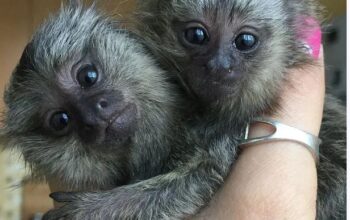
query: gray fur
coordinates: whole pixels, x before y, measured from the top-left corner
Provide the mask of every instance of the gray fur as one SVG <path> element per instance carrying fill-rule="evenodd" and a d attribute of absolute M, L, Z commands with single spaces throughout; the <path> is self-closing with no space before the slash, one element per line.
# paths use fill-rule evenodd
<path fill-rule="evenodd" d="M 1 130 L 1 135 L 4 146 L 10 149 L 16 148 L 21 151 L 26 162 L 32 169 L 34 178 L 58 180 L 61 185 L 70 190 L 97 189 L 109 189 L 128 182 L 134 179 L 143 179 L 158 174 L 162 168 L 161 164 L 171 149 L 162 147 L 175 136 L 173 131 L 174 123 L 173 118 L 177 118 L 175 105 L 177 98 L 176 94 L 171 91 L 172 85 L 166 82 L 166 77 L 147 54 L 144 48 L 127 32 L 119 27 L 119 24 L 100 14 L 93 8 L 84 8 L 80 6 L 74 7 L 64 7 L 57 16 L 51 18 L 40 28 L 26 48 L 19 64 L 13 73 L 10 84 L 5 93 L 5 101 L 7 105 L 4 121 L 5 126 Z M 93 57 L 102 67 L 106 79 L 102 90 L 117 89 L 123 92 L 124 97 L 138 106 L 138 131 L 132 139 L 132 143 L 125 146 L 120 146 L 116 143 L 111 143 L 103 148 L 99 146 L 95 148 L 84 144 L 74 132 L 63 137 L 58 138 L 43 128 L 45 112 L 51 109 L 60 108 L 65 105 L 67 100 L 64 91 L 73 93 L 81 88 L 76 88 L 71 73 L 74 65 L 88 55 Z"/>
<path fill-rule="evenodd" d="M 53 197 L 67 203 L 63 208 L 51 211 L 44 216 L 48 219 L 56 219 L 63 216 L 67 219 L 158 219 L 181 218 L 185 215 L 191 215 L 208 202 L 223 181 L 223 173 L 227 173 L 234 152 L 226 154 L 228 148 L 234 151 L 235 141 L 223 135 L 219 139 L 214 135 L 209 138 L 203 139 L 202 135 L 185 127 L 177 127 L 178 113 L 182 102 L 176 92 L 176 86 L 168 82 L 168 77 L 156 65 L 140 44 L 129 33 L 119 28 L 118 24 L 96 12 L 94 8 L 83 8 L 79 6 L 62 7 L 58 15 L 50 18 L 38 31 L 26 48 L 18 65 L 12 76 L 10 83 L 5 95 L 6 109 L 1 136 L 4 145 L 10 149 L 18 149 L 32 170 L 34 177 L 57 180 L 62 187 L 71 190 L 94 190 L 96 193 L 68 194 L 54 194 Z M 61 137 L 53 136 L 43 127 L 44 121 L 43 116 L 48 109 L 65 106 L 68 99 L 81 89 L 74 84 L 73 64 L 85 59 L 91 57 L 102 66 L 103 74 L 108 78 L 100 90 L 118 89 L 131 101 L 137 104 L 139 112 L 138 129 L 130 145 L 120 146 L 116 142 L 106 146 L 88 146 L 74 133 Z M 113 188 L 125 184 L 131 184 L 104 192 L 99 191 Z M 161 173 L 167 173 L 145 181 L 136 183 Z M 224 151 L 214 146 L 225 145 Z M 192 194 L 185 192 L 183 188 L 187 188 Z M 195 184 L 201 181 L 205 184 Z M 67 103 L 73 105 L 78 103 Z"/>
<path fill-rule="evenodd" d="M 204 102 L 207 109 L 215 109 L 214 114 L 219 114 L 217 122 L 219 127 L 229 128 L 233 124 L 239 124 L 265 112 L 275 111 L 278 106 L 279 92 L 284 83 L 288 83 L 288 77 L 285 73 L 288 68 L 313 63 L 302 50 L 301 43 L 297 37 L 298 28 L 307 31 L 308 27 L 301 26 L 299 16 L 311 16 L 315 18 L 319 17 L 320 8 L 316 1 L 288 0 L 269 0 L 265 1 L 243 0 L 198 0 L 194 1 L 180 0 L 164 1 L 151 0 L 147 1 L 139 1 L 140 6 L 137 29 L 143 36 L 165 68 L 181 79 L 180 83 L 198 99 Z M 260 45 L 261 49 L 247 61 L 244 61 L 238 65 L 245 65 L 245 72 L 232 89 L 227 96 L 216 97 L 216 101 L 207 102 L 207 97 L 211 95 L 216 89 L 204 74 L 192 77 L 197 67 L 193 64 L 195 57 L 190 55 L 192 51 L 187 51 L 179 41 L 178 33 L 173 24 L 177 21 L 201 21 L 216 31 L 216 34 L 231 34 L 230 31 L 245 24 L 252 25 L 260 30 L 260 35 L 269 35 Z M 345 108 L 339 104 L 334 98 L 328 96 L 325 103 L 324 116 L 320 136 L 323 142 L 320 148 L 321 159 L 318 168 L 318 204 L 317 219 L 346 219 L 346 125 Z"/>
<path fill-rule="evenodd" d="M 177 87 L 169 83 L 166 74 L 155 66 L 154 62 L 135 39 L 109 19 L 100 15 L 92 8 L 71 7 L 63 7 L 59 14 L 46 22 L 33 37 L 23 54 L 20 62 L 13 74 L 5 96 L 7 107 L 4 120 L 5 127 L 1 131 L 4 144 L 7 148 L 18 149 L 22 152 L 25 160 L 31 166 L 34 176 L 57 180 L 61 185 L 69 190 L 95 190 L 95 193 L 67 194 L 55 193 L 52 197 L 67 204 L 62 208 L 51 211 L 45 215 L 45 219 L 56 219 L 63 216 L 67 219 L 163 219 L 182 218 L 193 214 L 206 204 L 223 182 L 223 177 L 228 171 L 238 142 L 224 134 L 220 135 L 201 133 L 189 126 L 177 126 L 178 114 L 178 107 L 182 102 L 177 94 Z M 125 146 L 100 146 L 96 149 L 85 145 L 74 133 L 60 138 L 53 136 L 42 128 L 43 120 L 41 111 L 60 106 L 62 98 L 73 96 L 76 90 L 71 78 L 73 64 L 84 58 L 88 54 L 98 61 L 108 79 L 102 89 L 118 89 L 139 106 L 139 127 L 131 145 Z M 100 191 L 124 184 L 130 184 L 101 193 Z M 165 174 L 140 182 L 140 181 L 163 173 Z M 184 187 L 191 193 L 185 192 Z"/>
<path fill-rule="evenodd" d="M 142 16 L 139 31 L 162 65 L 168 72 L 157 71 L 166 75 L 173 80 L 181 79 L 180 84 L 184 86 L 184 91 L 177 91 L 181 93 L 188 92 L 186 109 L 190 109 L 180 127 L 181 133 L 163 128 L 159 129 L 160 135 L 168 134 L 166 144 L 158 143 L 157 153 L 164 152 L 159 155 L 150 155 L 151 150 L 134 146 L 135 156 L 127 159 L 144 162 L 141 158 L 151 160 L 151 165 L 139 162 L 139 166 L 132 166 L 131 173 L 134 169 L 138 171 L 128 183 L 131 184 L 103 192 L 65 193 L 58 193 L 51 195 L 57 201 L 66 203 L 64 207 L 50 212 L 46 215 L 46 219 L 57 219 L 61 217 L 68 219 L 183 219 L 195 214 L 206 205 L 223 182 L 237 154 L 237 148 L 242 128 L 252 117 L 276 109 L 278 100 L 278 92 L 286 78 L 284 73 L 289 67 L 308 62 L 295 37 L 295 16 L 299 14 L 314 15 L 314 6 L 313 2 L 273 0 L 262 1 L 239 1 L 227 0 L 218 2 L 217 0 L 201 0 L 191 1 L 179 0 L 165 1 L 147 0 L 142 2 Z M 206 96 L 214 91 L 209 80 L 194 85 L 209 93 L 200 93 L 192 88 L 191 80 L 186 82 L 187 66 L 191 64 L 191 58 L 179 43 L 172 22 L 178 19 L 195 19 L 204 15 L 208 16 L 219 25 L 232 20 L 236 25 L 249 19 L 257 23 L 261 29 L 270 31 L 272 39 L 263 45 L 264 51 L 255 56 L 249 63 L 244 63 L 247 73 L 228 95 L 208 100 Z M 325 174 L 324 188 L 320 185 L 320 193 L 337 195 L 338 198 L 326 196 L 319 200 L 321 205 L 322 213 L 319 213 L 319 219 L 344 218 L 343 202 L 344 190 L 345 167 L 342 165 L 345 157 L 335 152 L 332 157 L 321 152 L 321 162 L 320 168 Z M 345 152 L 343 137 L 345 125 L 336 125 L 333 131 L 339 131 L 339 143 L 327 142 L 341 153 Z M 158 173 L 154 172 L 146 176 L 142 173 L 158 168 L 156 164 L 166 168 L 159 172 L 164 174 L 148 179 L 146 179 Z M 323 156 L 332 161 L 327 164 L 333 168 L 336 178 L 326 178 L 332 175 L 323 161 Z M 334 120 L 326 114 L 324 121 L 332 125 Z M 141 134 L 153 139 L 152 135 L 144 133 L 146 127 L 140 127 Z M 157 88 L 157 94 L 169 95 L 169 91 L 161 91 Z M 70 22 L 71 15 L 61 19 L 65 22 Z M 165 122 L 173 118 L 161 115 Z M 107 53 L 103 60 L 109 60 L 110 53 Z M 117 163 L 126 159 L 116 158 Z M 176 94 L 177 87 L 170 89 Z M 146 112 L 152 115 L 154 110 Z M 115 66 L 108 62 L 107 66 Z M 343 113 L 336 108 L 336 112 Z"/>
<path fill-rule="evenodd" d="M 284 83 L 288 83 L 286 72 L 288 68 L 312 63 L 302 48 L 302 44 L 297 37 L 297 31 L 302 25 L 298 19 L 300 15 L 317 17 L 317 5 L 312 1 L 297 1 L 269 0 L 265 1 L 203 0 L 190 1 L 186 0 L 158 1 L 154 0 L 139 1 L 140 6 L 137 29 L 138 34 L 142 37 L 171 77 L 183 87 L 183 92 L 187 98 L 190 118 L 184 122 L 186 142 L 191 147 L 184 151 L 176 152 L 170 155 L 182 161 L 177 160 L 172 171 L 163 175 L 133 184 L 121 187 L 102 193 L 59 193 L 52 195 L 57 201 L 66 202 L 67 206 L 52 212 L 47 216 L 56 218 L 65 214 L 71 218 L 85 219 L 183 219 L 195 214 L 206 205 L 223 182 L 238 152 L 237 148 L 242 129 L 249 120 L 263 113 L 274 111 L 278 108 L 279 92 Z M 256 54 L 247 61 L 240 62 L 238 67 L 244 70 L 244 75 L 225 93 L 215 96 L 219 89 L 206 75 L 195 72 L 199 69 L 194 61 L 196 57 L 191 54 L 193 50 L 186 50 L 180 42 L 176 24 L 192 20 L 201 20 L 217 28 L 217 35 L 225 36 L 235 27 L 247 23 L 256 27 L 264 38 Z M 330 109 L 330 103 L 327 101 L 323 127 L 321 133 L 321 138 L 326 139 L 321 147 L 321 161 L 319 167 L 318 219 L 345 219 L 345 138 L 344 109 L 339 106 Z M 327 135 L 330 127 L 338 136 Z M 325 149 L 333 149 L 331 154 Z M 227 30 L 219 29 L 223 25 Z"/>

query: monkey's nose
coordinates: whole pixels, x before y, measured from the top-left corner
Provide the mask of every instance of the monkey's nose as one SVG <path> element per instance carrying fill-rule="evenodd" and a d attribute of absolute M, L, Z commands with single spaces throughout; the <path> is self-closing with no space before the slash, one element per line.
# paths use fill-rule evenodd
<path fill-rule="evenodd" d="M 82 124 L 87 126 L 91 128 L 92 127 L 97 129 L 102 128 L 100 129 L 105 129 L 106 123 L 107 125 L 113 116 L 114 118 L 115 112 L 121 111 L 124 108 L 126 104 L 123 100 L 123 97 L 116 92 L 112 93 L 113 92 L 103 92 L 82 97 L 79 102 L 72 104 L 76 106 L 79 117 Z"/>
<path fill-rule="evenodd" d="M 106 130 L 109 125 L 109 121 L 113 114 L 113 107 L 110 103 L 107 98 L 103 97 L 89 97 L 83 101 L 82 99 L 83 104 L 78 106 L 79 112 L 79 125 L 78 132 L 83 142 L 88 143 L 102 143 L 105 139 L 106 134 Z"/>
<path fill-rule="evenodd" d="M 208 74 L 215 78 L 219 80 L 234 80 L 238 79 L 241 75 L 233 66 L 229 65 L 225 66 L 219 66 L 214 67 L 214 68 L 210 66 L 206 66 L 206 70 Z"/>
<path fill-rule="evenodd" d="M 112 117 L 115 111 L 123 107 L 124 103 L 123 101 L 119 100 L 114 100 L 112 96 L 98 96 L 96 97 L 90 97 L 88 102 L 88 108 L 90 108 L 97 118 L 107 121 Z"/>
<path fill-rule="evenodd" d="M 212 72 L 210 73 L 224 72 L 228 72 L 228 71 L 233 69 L 233 67 L 229 59 L 227 58 L 221 58 L 215 57 L 215 58 L 209 61 L 206 65 L 206 67 Z"/>
<path fill-rule="evenodd" d="M 219 55 L 215 56 L 206 64 L 205 65 L 209 75 L 211 75 L 216 78 L 219 79 L 223 80 L 228 79 L 234 79 L 238 77 L 239 75 L 235 69 L 235 59 L 231 56 L 230 56 Z"/>
<path fill-rule="evenodd" d="M 99 111 L 102 111 L 108 107 L 108 101 L 106 99 L 102 98 L 101 100 L 97 102 L 96 107 Z"/>

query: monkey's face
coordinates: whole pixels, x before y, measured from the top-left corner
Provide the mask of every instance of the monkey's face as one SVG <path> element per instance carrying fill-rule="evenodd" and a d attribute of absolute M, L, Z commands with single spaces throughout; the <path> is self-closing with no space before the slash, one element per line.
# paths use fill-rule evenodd
<path fill-rule="evenodd" d="M 294 23 L 297 16 L 297 10 L 293 5 L 298 1 L 270 0 L 263 1 L 259 0 L 174 0 L 170 1 L 158 1 L 157 10 L 149 9 L 159 24 L 149 24 L 153 32 L 150 32 L 151 38 L 156 39 L 158 50 L 162 57 L 166 57 L 176 64 L 180 76 L 192 92 L 202 101 L 206 103 L 216 102 L 217 100 L 228 103 L 233 103 L 238 111 L 243 112 L 247 109 L 264 108 L 273 100 L 284 77 L 284 71 L 288 64 L 296 62 L 300 57 L 300 42 L 295 36 Z M 299 3 L 300 8 L 305 3 Z M 158 38 L 153 36 L 158 34 Z"/>
<path fill-rule="evenodd" d="M 141 45 L 124 31 L 116 28 L 113 23 L 97 14 L 91 9 L 85 10 L 81 9 L 63 9 L 58 16 L 51 19 L 36 33 L 24 52 L 17 68 L 13 74 L 10 86 L 6 93 L 6 103 L 8 107 L 5 122 L 5 128 L 8 144 L 20 148 L 26 160 L 46 175 L 56 175 L 69 183 L 82 181 L 101 182 L 109 178 L 117 179 L 129 172 L 126 167 L 135 158 L 135 154 L 147 151 L 147 146 L 155 147 L 150 142 L 158 140 L 169 127 L 172 101 L 168 86 L 160 71 L 144 51 Z"/>

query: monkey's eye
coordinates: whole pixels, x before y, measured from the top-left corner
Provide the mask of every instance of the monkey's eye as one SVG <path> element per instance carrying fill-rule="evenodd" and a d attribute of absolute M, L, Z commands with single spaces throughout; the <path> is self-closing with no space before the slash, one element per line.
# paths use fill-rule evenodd
<path fill-rule="evenodd" d="M 256 44 L 257 46 L 258 41 L 257 37 L 252 34 L 247 33 L 243 33 L 239 35 L 238 35 L 235 40 L 235 45 L 237 49 L 243 52 L 246 52 L 255 49 Z"/>
<path fill-rule="evenodd" d="M 98 78 L 98 74 L 97 70 L 94 65 L 89 65 L 82 67 L 78 72 L 77 79 L 82 88 L 87 88 L 92 86 L 97 82 Z"/>
<path fill-rule="evenodd" d="M 202 45 L 209 41 L 209 37 L 207 31 L 204 27 L 188 27 L 184 32 L 184 37 L 187 42 L 191 44 L 200 45 Z"/>
<path fill-rule="evenodd" d="M 61 132 L 65 130 L 69 125 L 70 119 L 69 115 L 65 112 L 57 112 L 53 114 L 52 115 L 49 122 L 50 127 L 56 132 Z"/>

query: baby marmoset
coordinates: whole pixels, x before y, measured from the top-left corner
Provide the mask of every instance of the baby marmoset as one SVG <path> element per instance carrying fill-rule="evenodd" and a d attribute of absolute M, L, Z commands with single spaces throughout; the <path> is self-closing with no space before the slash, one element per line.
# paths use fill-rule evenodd
<path fill-rule="evenodd" d="M 236 155 L 238 143 L 244 125 L 252 119 L 264 113 L 276 110 L 279 98 L 278 93 L 288 77 L 286 73 L 289 68 L 312 62 L 298 38 L 301 23 L 304 17 L 317 17 L 317 4 L 312 1 L 298 1 L 276 0 L 263 1 L 235 0 L 171 0 L 167 1 L 155 0 L 139 1 L 140 6 L 138 32 L 150 48 L 171 77 L 177 79 L 184 89 L 188 103 L 196 107 L 189 120 L 183 122 L 186 133 L 186 142 L 192 151 L 192 156 L 178 164 L 173 171 L 150 179 L 102 193 L 58 193 L 53 196 L 57 201 L 67 202 L 66 208 L 51 212 L 49 216 L 55 218 L 62 216 L 76 217 L 81 216 L 87 217 L 89 209 L 96 208 L 89 214 L 103 218 L 126 219 L 181 219 L 191 216 L 208 203 L 225 178 Z M 341 218 L 345 218 L 345 188 L 346 184 L 345 165 L 345 118 L 344 109 L 330 96 L 327 100 L 325 115 L 320 136 L 323 140 L 318 171 L 319 188 L 318 197 L 318 219 Z M 101 202 L 99 207 L 90 207 L 85 201 Z"/>
<path fill-rule="evenodd" d="M 5 101 L 7 108 L 4 119 L 4 126 L 1 130 L 1 139 L 7 148 L 15 148 L 21 151 L 26 162 L 31 166 L 34 177 L 55 180 L 66 189 L 80 191 L 109 189 L 121 185 L 129 185 L 104 192 L 73 194 L 73 198 L 63 194 L 56 194 L 55 198 L 70 203 L 47 214 L 44 218 L 53 219 L 63 217 L 68 219 L 111 218 L 121 219 L 125 218 L 152 219 L 170 218 L 193 214 L 208 201 L 221 183 L 235 153 L 227 153 L 226 147 L 222 153 L 209 151 L 222 149 L 208 146 L 227 145 L 232 151 L 236 145 L 223 135 L 218 138 L 212 134 L 212 142 L 202 141 L 194 128 L 192 133 L 184 126 L 177 124 L 180 99 L 176 89 L 167 79 L 168 75 L 157 67 L 142 45 L 137 42 L 136 37 L 118 27 L 118 23 L 97 13 L 94 8 L 83 8 L 78 4 L 65 7 L 41 26 L 25 49 L 18 65 L 13 74 L 8 88 L 5 94 Z M 167 173 L 135 184 L 130 184 L 162 173 Z M 216 158 L 210 159 L 207 154 L 214 154 Z"/>
<path fill-rule="evenodd" d="M 140 29 L 148 44 L 158 57 L 161 63 L 174 76 L 180 75 L 184 86 L 193 96 L 188 96 L 189 102 L 198 103 L 202 110 L 194 113 L 191 120 L 184 122 L 184 131 L 187 135 L 181 142 L 189 147 L 190 151 L 179 151 L 169 156 L 169 161 L 177 162 L 172 172 L 143 181 L 104 192 L 69 193 L 65 194 L 58 193 L 53 196 L 58 201 L 67 202 L 63 208 L 51 212 L 45 217 L 55 219 L 63 216 L 69 219 L 182 219 L 194 214 L 207 203 L 222 183 L 233 161 L 243 125 L 251 118 L 269 109 L 273 109 L 273 105 L 286 68 L 297 57 L 304 58 L 292 34 L 287 32 L 293 29 L 293 17 L 286 17 L 286 10 L 298 10 L 291 2 L 283 1 L 267 1 L 263 3 L 256 1 L 219 1 L 185 1 L 143 1 L 144 4 L 152 4 L 152 7 L 145 6 L 144 28 Z M 343 195 L 345 180 L 344 168 L 341 168 L 344 157 L 333 149 L 333 159 L 340 155 L 340 167 L 333 162 L 325 163 L 329 169 L 320 169 L 325 175 L 322 193 L 329 193 L 325 188 L 330 187 L 338 195 Z M 324 201 L 328 208 L 323 210 L 323 216 L 330 215 L 337 216 L 342 215 L 342 207 L 343 197 L 331 198 L 321 196 L 320 201 Z M 207 41 L 205 29 L 197 29 L 198 18 L 206 18 L 214 23 L 209 24 L 203 22 L 201 28 L 215 27 L 217 29 L 209 32 L 211 45 L 205 48 L 192 45 L 203 40 Z M 232 39 L 233 31 L 235 36 L 235 47 L 248 51 L 232 54 Z M 239 33 L 242 19 L 246 22 L 250 21 L 242 35 Z M 343 132 L 340 127 L 326 134 L 342 136 Z M 335 149 L 344 152 L 341 138 Z M 189 37 L 194 42 L 185 42 L 184 36 Z M 154 159 L 152 154 L 143 156 Z M 255 38 L 260 34 L 258 44 Z M 335 208 L 329 213 L 329 207 Z M 220 28 L 224 23 L 227 28 Z M 333 169 L 333 173 L 328 172 Z"/>
<path fill-rule="evenodd" d="M 171 149 L 166 147 L 175 136 L 173 119 L 177 118 L 175 105 L 177 98 L 165 76 L 152 60 L 142 45 L 138 43 L 134 36 L 119 27 L 119 23 L 98 13 L 95 9 L 72 5 L 63 7 L 59 13 L 41 26 L 25 49 L 18 65 L 13 74 L 9 85 L 5 93 L 5 100 L 7 107 L 4 119 L 4 126 L 1 130 L 1 136 L 6 148 L 16 148 L 21 151 L 25 160 L 32 169 L 34 177 L 58 181 L 60 185 L 69 190 L 108 189 L 127 183 L 133 180 L 149 178 L 161 172 L 163 161 L 168 156 Z"/>
<path fill-rule="evenodd" d="M 41 26 L 25 49 L 18 65 L 13 74 L 8 88 L 5 94 L 6 111 L 1 136 L 2 144 L 8 148 L 15 148 L 21 151 L 26 162 L 32 169 L 34 177 L 58 181 L 59 185 L 68 190 L 83 191 L 100 190 L 96 192 L 65 194 L 55 193 L 53 197 L 68 204 L 46 214 L 44 218 L 55 219 L 63 217 L 67 219 L 142 219 L 181 218 L 185 215 L 194 214 L 198 208 L 206 204 L 223 180 L 222 169 L 228 169 L 233 153 L 225 154 L 227 150 L 213 154 L 217 156 L 215 161 L 209 160 L 205 149 L 198 144 L 234 146 L 227 138 L 214 138 L 212 143 L 201 140 L 196 133 L 179 124 L 181 100 L 175 85 L 167 81 L 167 75 L 158 67 L 142 45 L 137 42 L 137 37 L 118 27 L 118 23 L 101 15 L 95 9 L 72 4 L 61 9 L 58 15 L 52 17 Z M 123 187 L 114 187 L 129 184 Z"/>
<path fill-rule="evenodd" d="M 162 66 L 179 78 L 180 82 L 188 92 L 193 102 L 201 103 L 201 110 L 212 117 L 217 117 L 216 122 L 225 129 L 229 129 L 230 125 L 243 121 L 247 121 L 264 113 L 276 110 L 279 98 L 279 92 L 288 79 L 287 69 L 293 67 L 300 67 L 304 64 L 309 64 L 313 61 L 306 55 L 300 35 L 301 31 L 306 32 L 317 27 L 307 24 L 306 19 L 317 19 L 320 7 L 316 1 L 291 0 L 270 0 L 266 1 L 252 0 L 172 0 L 168 1 L 154 0 L 139 1 L 140 6 L 138 22 L 138 30 L 153 50 Z M 320 136 L 323 141 L 320 147 L 320 162 L 318 166 L 318 219 L 345 219 L 346 177 L 346 131 L 345 108 L 338 103 L 336 99 L 328 96 L 325 103 L 324 116 Z M 223 118 L 227 120 L 218 120 Z"/>

